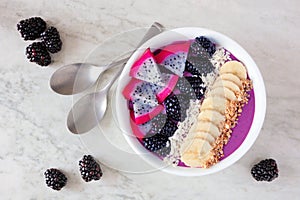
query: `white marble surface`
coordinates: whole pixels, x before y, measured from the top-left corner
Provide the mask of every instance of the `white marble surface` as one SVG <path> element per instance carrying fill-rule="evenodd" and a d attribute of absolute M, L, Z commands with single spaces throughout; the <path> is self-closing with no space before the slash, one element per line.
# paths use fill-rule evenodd
<path fill-rule="evenodd" d="M 300 48 L 300 16 L 299 12 L 300 2 L 296 0 L 285 1 L 269 0 L 238 1 L 230 0 L 226 1 L 208 0 L 172 1 L 162 0 L 144 1 L 132 0 L 128 1 L 120 0 L 111 1 L 105 0 L 79 1 L 81 0 L 30 1 L 0 0 L 0 113 L 0 199 L 111 199 L 245 199 L 298 199 L 300 195 L 300 169 L 299 165 L 300 127 L 300 78 L 299 56 Z M 253 57 L 260 68 L 266 84 L 268 108 L 264 125 L 260 135 L 254 145 L 245 156 L 232 166 L 219 173 L 202 177 L 178 177 L 160 172 L 139 175 L 125 174 L 103 166 L 104 175 L 102 181 L 84 184 L 78 173 L 77 162 L 87 151 L 77 137 L 68 133 L 65 124 L 67 113 L 72 104 L 72 98 L 57 95 L 50 90 L 48 81 L 52 73 L 61 65 L 83 60 L 91 50 L 111 35 L 134 28 L 149 26 L 154 21 L 158 21 L 168 27 L 199 26 L 222 32 L 240 43 Z M 41 16 L 60 30 L 64 42 L 63 51 L 52 57 L 55 62 L 48 68 L 41 68 L 26 61 L 23 48 L 30 43 L 22 40 L 16 30 L 16 23 L 21 19 L 36 15 Z M 278 161 L 280 172 L 279 178 L 271 183 L 256 183 L 249 174 L 251 165 L 265 157 L 273 157 Z M 50 167 L 56 167 L 65 171 L 70 181 L 62 191 L 57 192 L 45 187 L 43 172 Z"/>

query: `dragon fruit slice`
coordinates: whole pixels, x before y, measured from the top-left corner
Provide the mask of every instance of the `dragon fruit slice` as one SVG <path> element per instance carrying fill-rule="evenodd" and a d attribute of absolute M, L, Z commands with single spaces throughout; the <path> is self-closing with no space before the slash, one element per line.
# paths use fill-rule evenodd
<path fill-rule="evenodd" d="M 159 103 L 163 102 L 167 97 L 171 94 L 175 87 L 179 78 L 177 75 L 170 74 L 166 74 L 164 73 L 160 76 L 162 77 L 162 81 L 164 84 L 164 86 L 160 86 L 155 84 L 152 84 L 152 88 L 154 92 L 155 93 Z"/>
<path fill-rule="evenodd" d="M 169 70 L 175 74 L 181 77 L 183 76 L 183 73 L 185 69 L 185 64 L 190 46 L 191 42 L 189 41 L 183 41 L 179 42 L 173 43 L 164 47 L 155 55 L 155 59 L 158 64 L 162 65 Z"/>
<path fill-rule="evenodd" d="M 142 104 L 148 104 L 152 106 L 154 106 L 158 105 L 158 100 L 157 102 L 156 96 L 154 92 L 150 83 L 146 82 L 133 78 L 132 78 L 128 84 L 127 84 L 122 93 L 125 98 L 132 101 L 138 100 L 139 101 L 144 103 Z"/>
<path fill-rule="evenodd" d="M 144 104 L 141 100 L 137 99 L 132 102 L 133 104 L 133 116 L 131 116 L 131 117 L 137 125 L 142 124 L 147 122 L 156 116 L 160 113 L 161 113 L 164 108 L 161 104 L 155 105 L 157 106 L 152 106 L 148 104 Z"/>
<path fill-rule="evenodd" d="M 146 134 L 150 131 L 152 126 L 151 125 L 151 121 L 149 121 L 145 123 L 138 125 L 136 124 L 132 118 L 130 120 L 130 125 L 134 135 L 140 140 L 142 140 Z M 133 116 L 134 115 L 132 111 L 131 116 Z"/>
<path fill-rule="evenodd" d="M 157 65 L 149 48 L 143 53 L 143 54 L 132 66 L 129 74 L 130 76 L 135 78 L 141 80 L 162 86 L 163 84 L 161 78 L 161 74 L 159 69 Z"/>

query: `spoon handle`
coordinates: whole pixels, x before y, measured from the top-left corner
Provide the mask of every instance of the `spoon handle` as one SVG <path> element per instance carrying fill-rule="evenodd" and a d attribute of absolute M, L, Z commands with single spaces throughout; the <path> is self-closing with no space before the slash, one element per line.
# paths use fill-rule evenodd
<path fill-rule="evenodd" d="M 142 39 L 137 46 L 137 48 L 138 48 L 151 38 L 157 35 L 165 30 L 165 27 L 161 24 L 157 22 L 154 22 L 148 30 Z"/>
<path fill-rule="evenodd" d="M 109 82 L 103 87 L 102 91 L 105 91 L 106 92 L 110 89 L 114 82 L 120 75 L 123 69 L 123 67 L 119 67 L 121 68 L 119 69 L 118 70 L 113 76 Z"/>
<path fill-rule="evenodd" d="M 125 65 L 128 60 L 137 49 L 143 44 L 151 38 L 164 31 L 165 27 L 159 23 L 158 22 L 154 22 L 148 30 L 142 39 L 139 43 L 134 51 L 127 57 L 118 61 L 114 62 L 113 62 L 107 66 L 107 68 L 118 65 L 124 63 L 123 66 L 125 66 Z M 116 74 L 112 77 L 110 82 L 106 84 L 102 90 L 108 91 L 110 89 L 114 82 L 117 78 L 121 74 L 123 67 L 121 67 Z"/>
<path fill-rule="evenodd" d="M 126 63 L 134 52 L 134 51 L 138 48 L 144 43 L 151 38 L 155 36 L 159 33 L 163 32 L 165 28 L 163 25 L 157 22 L 154 22 L 148 30 L 142 39 L 137 46 L 137 48 L 131 52 L 131 55 L 122 59 L 113 62 L 106 66 L 103 71 L 104 71 L 110 68 L 118 65 L 123 64 L 125 65 Z"/>
<path fill-rule="evenodd" d="M 104 67 L 103 70 L 104 71 L 105 71 L 110 68 L 114 67 L 121 64 L 126 64 L 127 60 L 131 57 L 129 57 L 129 56 L 122 59 L 112 62 Z"/>

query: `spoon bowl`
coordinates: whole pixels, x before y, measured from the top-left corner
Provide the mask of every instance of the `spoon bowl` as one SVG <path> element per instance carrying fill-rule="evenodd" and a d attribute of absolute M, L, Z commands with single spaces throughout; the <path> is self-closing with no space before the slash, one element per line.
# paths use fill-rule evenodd
<path fill-rule="evenodd" d="M 75 104 L 71 110 L 68 115 L 67 122 L 67 126 L 70 131 L 75 134 L 84 133 L 90 130 L 96 126 L 99 122 L 99 119 L 102 119 L 105 113 L 105 112 L 107 105 L 107 92 L 106 90 L 102 90 L 99 92 L 88 94 L 83 97 Z M 101 103 L 96 103 L 96 102 L 100 102 Z"/>

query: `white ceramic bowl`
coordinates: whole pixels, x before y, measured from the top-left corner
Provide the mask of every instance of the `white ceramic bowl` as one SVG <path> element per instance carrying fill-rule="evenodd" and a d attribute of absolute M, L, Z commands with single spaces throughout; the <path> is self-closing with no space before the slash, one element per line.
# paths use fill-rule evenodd
<path fill-rule="evenodd" d="M 255 141 L 262 127 L 265 115 L 266 107 L 266 96 L 264 83 L 260 72 L 257 66 L 249 54 L 237 43 L 228 37 L 220 33 L 203 28 L 189 27 L 184 28 L 179 28 L 164 32 L 144 43 L 132 56 L 127 63 L 119 79 L 116 93 L 115 106 L 119 109 L 115 109 L 118 122 L 120 127 L 124 134 L 125 138 L 134 151 L 149 163 L 155 167 L 169 173 L 184 176 L 199 176 L 214 173 L 226 168 L 234 163 L 238 160 L 248 151 Z M 167 166 L 157 157 L 144 148 L 134 136 L 131 130 L 130 123 L 130 118 L 126 100 L 122 95 L 122 90 L 131 78 L 128 76 L 130 68 L 136 59 L 139 58 L 146 48 L 150 47 L 152 50 L 158 48 L 176 41 L 191 39 L 201 35 L 206 36 L 214 42 L 227 49 L 235 56 L 244 63 L 247 68 L 249 77 L 253 82 L 253 86 L 255 94 L 255 111 L 252 124 L 247 136 L 239 148 L 230 155 L 215 165 L 207 169 Z"/>

